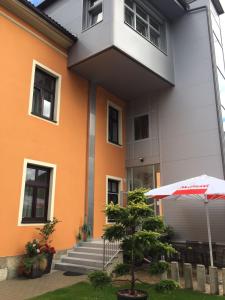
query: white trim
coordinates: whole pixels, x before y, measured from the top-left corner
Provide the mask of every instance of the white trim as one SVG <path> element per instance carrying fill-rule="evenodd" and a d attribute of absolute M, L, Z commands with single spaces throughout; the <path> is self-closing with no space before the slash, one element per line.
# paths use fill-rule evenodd
<path fill-rule="evenodd" d="M 33 60 L 32 67 L 31 80 L 30 91 L 29 100 L 28 111 L 28 115 L 39 119 L 47 122 L 53 125 L 59 125 L 60 104 L 61 100 L 61 87 L 62 75 L 58 73 L 46 66 L 34 59 Z M 45 72 L 56 78 L 55 96 L 54 105 L 54 109 L 53 116 L 54 120 L 53 121 L 42 118 L 33 114 L 32 114 L 33 94 L 35 72 L 37 66 Z"/>
<path fill-rule="evenodd" d="M 122 107 L 119 106 L 113 102 L 109 100 L 107 102 L 107 116 L 106 133 L 106 139 L 107 143 L 115 146 L 121 148 L 123 147 L 123 112 Z M 118 110 L 119 114 L 119 143 L 118 145 L 113 143 L 109 141 L 108 130 L 109 132 L 109 105 L 117 110 Z"/>
<path fill-rule="evenodd" d="M 118 201 L 119 199 L 118 203 L 119 201 L 118 205 L 120 203 L 121 197 L 121 193 L 123 190 L 123 178 L 119 177 L 112 176 L 110 175 L 106 175 L 106 206 L 108 203 L 108 181 L 109 179 L 118 181 L 119 183 L 119 196 Z M 107 224 L 115 224 L 112 222 L 108 222 L 108 219 L 106 215 L 105 222 Z"/>
<path fill-rule="evenodd" d="M 55 196 L 56 176 L 56 166 L 55 164 L 47 163 L 42 161 L 38 161 L 30 159 L 24 159 L 23 165 L 22 180 L 21 189 L 20 200 L 19 209 L 18 222 L 17 226 L 26 226 L 24 227 L 31 226 L 37 226 L 44 225 L 39 223 L 37 224 L 29 223 L 31 224 L 23 224 L 22 221 L 22 216 L 24 199 L 25 185 L 26 175 L 27 165 L 30 164 L 51 168 L 50 180 L 49 189 L 49 195 L 48 212 L 47 216 L 48 220 L 53 220 L 54 214 L 54 206 Z"/>
<path fill-rule="evenodd" d="M 58 48 L 53 45 L 53 44 L 49 42 L 45 39 L 28 28 L 21 23 L 16 20 L 15 19 L 4 12 L 2 11 L 0 11 L 0 16 L 2 16 L 6 18 L 9 21 L 13 23 L 20 28 L 32 35 L 36 38 L 40 40 L 40 41 L 44 43 L 48 46 L 55 50 L 65 57 L 69 57 L 68 56 L 65 52 L 62 51 Z"/>

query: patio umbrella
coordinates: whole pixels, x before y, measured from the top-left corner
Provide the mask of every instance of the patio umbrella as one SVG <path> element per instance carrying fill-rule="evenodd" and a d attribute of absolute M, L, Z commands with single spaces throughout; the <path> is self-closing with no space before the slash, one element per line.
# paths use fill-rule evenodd
<path fill-rule="evenodd" d="M 207 225 L 207 229 L 209 246 L 210 258 L 210 263 L 213 267 L 213 259 L 212 242 L 210 222 L 208 207 L 209 201 L 221 200 L 225 200 L 225 181 L 223 180 L 212 177 L 205 175 L 200 176 L 192 178 L 182 181 L 177 182 L 169 185 L 163 186 L 159 188 L 153 189 L 146 193 L 145 195 L 150 198 L 160 199 L 164 200 L 171 199 L 187 198 L 196 199 L 196 201 L 201 201 L 205 204 L 205 208 Z"/>

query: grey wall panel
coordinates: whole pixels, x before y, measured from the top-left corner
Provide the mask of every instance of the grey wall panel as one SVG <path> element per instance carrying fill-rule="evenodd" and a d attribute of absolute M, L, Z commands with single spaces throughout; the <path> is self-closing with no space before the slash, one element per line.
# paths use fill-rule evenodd
<path fill-rule="evenodd" d="M 124 23 L 124 0 L 118 0 L 114 2 L 114 20 L 113 24 L 114 28 L 114 45 L 122 51 L 150 69 L 154 72 L 167 80 L 172 83 L 174 83 L 173 60 L 171 47 L 170 26 L 167 22 L 167 30 L 166 34 L 167 40 L 167 54 L 165 54 L 159 50 L 153 45 L 131 28 Z"/>
<path fill-rule="evenodd" d="M 176 228 L 175 235 L 174 239 L 180 241 L 192 240 L 201 241 L 208 241 L 206 221 L 205 211 L 204 204 L 199 201 L 187 199 L 187 200 L 168 200 L 163 201 L 163 206 L 165 217 L 165 221 L 173 227 Z M 212 235 L 212 241 L 225 243 L 225 236 L 224 232 L 225 224 L 225 206 L 224 201 L 218 201 L 209 203 L 209 211 L 211 227 Z"/>
<path fill-rule="evenodd" d="M 159 97 L 159 117 L 160 147 L 162 152 L 161 161 L 162 181 L 164 185 L 174 180 L 181 180 L 193 176 L 201 175 L 206 169 L 208 174 L 223 178 L 222 166 L 216 110 L 213 77 L 206 12 L 202 11 L 197 13 L 193 13 L 185 16 L 173 25 L 174 64 L 175 72 L 175 88 L 164 92 Z M 184 168 L 173 174 L 176 163 Z M 196 162 L 191 164 L 192 168 L 187 174 L 186 169 L 190 169 L 190 159 Z M 207 157 L 205 160 L 205 166 L 201 165 L 201 160 Z"/>
<path fill-rule="evenodd" d="M 127 120 L 126 126 L 127 130 L 126 137 L 127 144 L 126 146 L 127 150 L 126 163 L 127 167 L 147 165 L 159 163 L 160 160 L 159 155 L 159 146 L 158 123 L 158 112 L 157 101 L 155 101 L 155 93 L 150 95 L 145 95 L 133 101 L 127 102 Z M 142 140 L 134 141 L 134 118 L 141 115 L 146 115 L 144 114 L 148 114 L 149 118 L 149 138 Z M 139 157 L 144 158 L 144 162 L 140 162 Z"/>
<path fill-rule="evenodd" d="M 172 27 L 174 56 L 175 87 L 169 90 L 161 92 L 159 96 L 159 134 L 161 157 L 161 176 L 162 184 L 167 184 L 192 177 L 198 176 L 202 174 L 206 174 L 220 178 L 223 178 L 223 173 L 217 117 L 210 44 L 206 11 L 202 10 L 187 15 L 175 22 Z M 206 223 L 203 205 L 193 202 L 188 203 L 176 201 L 177 202 L 168 202 L 164 201 L 164 211 L 165 221 L 169 224 L 174 227 L 177 240 L 194 240 L 207 241 Z M 219 204 L 212 202 L 210 209 L 210 213 L 213 226 L 213 240 L 219 242 L 225 242 L 224 230 L 225 226 L 225 202 Z M 194 5 L 207 4 L 207 1 L 198 1 Z"/>

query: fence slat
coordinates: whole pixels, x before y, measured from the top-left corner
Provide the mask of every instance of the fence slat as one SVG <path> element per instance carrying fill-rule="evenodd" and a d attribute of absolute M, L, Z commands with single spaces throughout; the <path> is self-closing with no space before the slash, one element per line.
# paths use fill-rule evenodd
<path fill-rule="evenodd" d="M 218 271 L 217 267 L 209 267 L 209 271 L 210 285 L 210 293 L 214 295 L 220 294 L 219 293 L 219 288 L 218 275 Z"/>
<path fill-rule="evenodd" d="M 188 289 L 193 289 L 193 280 L 192 265 L 189 263 L 184 263 L 184 278 L 185 288 Z"/>
<path fill-rule="evenodd" d="M 206 288 L 206 279 L 205 266 L 203 265 L 197 265 L 197 290 L 201 292 L 205 292 Z"/>
<path fill-rule="evenodd" d="M 171 275 L 172 279 L 178 282 L 179 284 L 180 282 L 179 267 L 179 266 L 178 262 L 171 262 Z"/>

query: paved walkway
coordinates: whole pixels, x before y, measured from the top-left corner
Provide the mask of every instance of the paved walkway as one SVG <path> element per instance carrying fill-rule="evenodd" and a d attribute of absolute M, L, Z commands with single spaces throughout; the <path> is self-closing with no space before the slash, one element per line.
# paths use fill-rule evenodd
<path fill-rule="evenodd" d="M 31 298 L 45 293 L 51 291 L 68 286 L 72 285 L 79 282 L 86 280 L 87 276 L 84 275 L 80 276 L 64 276 L 62 271 L 55 271 L 50 274 L 44 275 L 43 277 L 35 279 L 17 279 L 7 280 L 0 283 L 0 300 L 23 300 Z"/>

